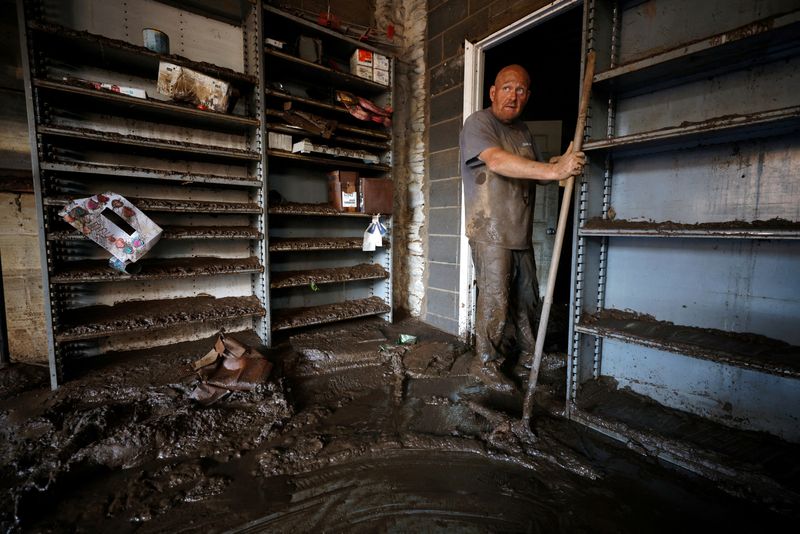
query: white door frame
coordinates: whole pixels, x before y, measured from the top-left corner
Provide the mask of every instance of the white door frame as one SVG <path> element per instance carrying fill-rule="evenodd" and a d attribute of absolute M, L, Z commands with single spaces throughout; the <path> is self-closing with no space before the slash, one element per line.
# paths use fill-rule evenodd
<path fill-rule="evenodd" d="M 547 5 L 476 43 L 465 42 L 463 93 L 463 120 L 482 107 L 484 71 L 484 52 L 563 12 L 583 3 L 583 0 L 557 0 Z M 458 321 L 459 335 L 466 340 L 472 331 L 474 321 L 474 276 L 469 245 L 465 233 L 465 207 L 462 186 L 462 193 L 460 215 L 460 237 L 459 260 L 460 267 L 459 278 L 459 294 Z"/>

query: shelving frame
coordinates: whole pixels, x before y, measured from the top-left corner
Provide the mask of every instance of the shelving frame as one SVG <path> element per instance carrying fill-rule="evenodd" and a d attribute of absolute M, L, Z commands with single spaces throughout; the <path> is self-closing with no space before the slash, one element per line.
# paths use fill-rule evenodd
<path fill-rule="evenodd" d="M 40 1 L 17 1 L 30 135 L 43 276 L 51 383 L 53 389 L 69 377 L 81 359 L 121 351 L 156 350 L 165 345 L 207 337 L 220 329 L 253 332 L 265 345 L 270 343 L 265 172 L 266 166 L 263 79 L 263 14 L 260 2 L 233 2 L 220 7 L 194 2 L 161 2 L 156 0 L 63 2 L 55 6 Z M 137 265 L 142 269 L 134 274 L 118 273 L 107 266 L 108 253 L 61 221 L 58 211 L 69 201 L 108 191 L 123 194 L 165 230 L 161 239 Z M 172 101 L 155 90 L 158 67 L 162 59 L 230 83 L 239 97 L 226 112 L 211 111 Z M 142 46 L 141 30 L 156 26 L 173 36 L 171 54 L 161 55 Z M 95 88 L 90 82 L 103 82 L 146 89 L 147 100 Z"/>
<path fill-rule="evenodd" d="M 800 314 L 800 175 L 794 162 L 800 155 L 800 100 L 795 72 L 800 63 L 800 13 L 795 2 L 776 0 L 760 11 L 746 2 L 659 1 L 655 15 L 649 3 L 620 0 L 589 0 L 584 4 L 585 48 L 598 54 L 584 147 L 589 163 L 576 189 L 566 409 L 569 416 L 620 440 L 639 443 L 646 452 L 707 475 L 726 478 L 718 458 L 731 454 L 681 447 L 667 428 L 654 427 L 651 406 L 670 415 L 665 425 L 693 418 L 700 434 L 713 427 L 765 432 L 792 443 L 800 443 L 800 376 L 796 357 L 800 352 L 797 324 Z"/>
<path fill-rule="evenodd" d="M 264 36 L 285 43 L 283 50 L 265 42 L 265 125 L 268 131 L 291 136 L 293 144 L 308 138 L 314 144 L 364 151 L 379 158 L 379 163 L 317 153 L 296 153 L 275 148 L 266 149 L 269 166 L 268 188 L 281 196 L 268 207 L 269 229 L 271 330 L 281 332 L 337 321 L 375 315 L 392 321 L 392 217 L 385 214 L 380 218 L 389 231 L 381 246 L 373 252 L 362 251 L 363 234 L 370 222 L 370 214 L 339 212 L 329 203 L 327 173 L 336 170 L 356 171 L 362 176 L 392 178 L 392 149 L 391 130 L 377 124 L 355 120 L 334 95 L 337 89 L 372 100 L 380 106 L 392 105 L 392 88 L 351 74 L 347 61 L 357 47 L 388 55 L 384 52 L 273 6 L 264 4 Z M 287 107 L 337 123 L 332 135 L 325 137 L 309 132 L 289 123 L 283 113 Z M 321 40 L 323 60 L 317 63 L 301 58 L 294 49 L 295 39 L 302 35 Z M 390 76 L 394 84 L 393 63 Z"/>

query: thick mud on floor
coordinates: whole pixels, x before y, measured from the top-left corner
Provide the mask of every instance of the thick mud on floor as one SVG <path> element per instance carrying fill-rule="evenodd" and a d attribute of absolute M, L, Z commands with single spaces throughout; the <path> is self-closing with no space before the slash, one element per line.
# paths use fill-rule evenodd
<path fill-rule="evenodd" d="M 188 399 L 196 380 L 186 366 L 208 352 L 214 340 L 181 344 L 156 354 L 135 355 L 94 368 L 52 393 L 47 387 L 46 369 L 15 366 L 0 370 L 1 519 L 3 530 L 33 532 L 190 532 L 668 532 L 707 529 L 735 532 L 772 530 L 798 518 L 798 511 L 738 499 L 695 477 L 666 468 L 561 417 L 565 364 L 563 355 L 548 355 L 537 400 L 535 443 L 518 441 L 507 423 L 519 417 L 522 395 L 494 393 L 468 375 L 471 352 L 453 338 L 410 319 L 391 325 L 372 319 L 330 326 L 294 335 L 266 355 L 277 365 L 275 375 L 255 391 L 237 392 L 206 408 Z M 399 344 L 400 333 L 416 336 L 416 344 Z M 254 345 L 252 336 L 233 336 Z"/>

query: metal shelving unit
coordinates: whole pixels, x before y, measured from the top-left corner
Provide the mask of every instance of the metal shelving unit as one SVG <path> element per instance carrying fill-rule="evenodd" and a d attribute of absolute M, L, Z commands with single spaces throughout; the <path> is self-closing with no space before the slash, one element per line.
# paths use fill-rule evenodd
<path fill-rule="evenodd" d="M 795 74 L 800 66 L 800 13 L 795 2 L 778 0 L 758 11 L 747 2 L 673 0 L 661 3 L 655 18 L 640 1 L 592 0 L 585 3 L 586 47 L 598 53 L 585 149 L 590 162 L 576 192 L 576 204 L 567 411 L 570 417 L 623 441 L 638 444 L 642 451 L 720 480 L 746 485 L 754 480 L 741 474 L 760 461 L 726 449 L 719 436 L 733 443 L 737 432 L 765 432 L 777 437 L 764 442 L 764 455 L 800 451 L 800 368 L 797 363 L 800 352 L 800 222 L 798 166 L 791 164 L 800 154 L 800 95 Z M 692 434 L 680 442 L 690 420 Z M 725 464 L 742 467 L 726 471 Z M 798 481 L 788 482 L 797 491 Z"/>
<path fill-rule="evenodd" d="M 254 332 L 265 344 L 269 343 L 266 223 L 262 13 L 261 3 L 233 2 L 222 8 L 200 2 L 161 2 L 150 0 L 45 3 L 19 0 L 18 5 L 31 138 L 36 201 L 40 224 L 40 237 L 52 388 L 70 376 L 71 364 L 82 358 L 114 352 L 148 349 L 207 337 L 219 329 Z M 62 221 L 57 212 L 70 200 L 108 191 L 124 195 L 164 229 L 161 239 L 139 263 L 142 270 L 129 276 L 107 267 L 108 253 Z M 230 83 L 239 96 L 228 112 L 214 112 L 171 101 L 155 89 L 160 60 L 177 64 Z M 172 54 L 161 55 L 142 46 L 142 28 L 155 26 L 172 35 L 193 34 L 192 45 L 172 38 Z M 146 100 L 95 88 L 91 82 L 103 82 L 145 89 Z M 137 12 L 136 23 L 126 13 Z"/>
<path fill-rule="evenodd" d="M 275 148 L 267 148 L 269 189 L 279 194 L 268 207 L 269 227 L 271 329 L 275 332 L 372 315 L 391 320 L 392 286 L 391 238 L 384 237 L 384 246 L 373 252 L 362 252 L 362 240 L 370 215 L 359 213 L 340 213 L 329 204 L 327 171 L 350 170 L 368 177 L 391 177 L 391 130 L 379 124 L 356 120 L 336 98 L 336 90 L 347 91 L 371 100 L 381 106 L 392 105 L 392 88 L 350 74 L 348 60 L 356 48 L 376 49 L 272 6 L 264 5 L 264 37 L 286 43 L 280 51 L 267 42 L 264 49 L 265 73 L 265 125 L 268 131 L 291 136 L 293 144 L 308 138 L 314 144 L 361 151 L 378 158 L 378 163 L 318 153 L 295 153 Z M 324 138 L 290 123 L 284 112 L 286 108 L 311 114 L 323 120 L 336 121 L 332 134 Z M 299 36 L 319 39 L 323 55 L 320 64 L 302 59 L 294 49 Z M 391 231 L 391 217 L 383 216 L 383 223 Z"/>

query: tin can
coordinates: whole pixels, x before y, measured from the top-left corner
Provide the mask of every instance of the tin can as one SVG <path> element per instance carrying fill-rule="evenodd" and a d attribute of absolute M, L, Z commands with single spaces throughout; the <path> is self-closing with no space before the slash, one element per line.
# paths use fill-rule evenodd
<path fill-rule="evenodd" d="M 151 51 L 161 54 L 169 54 L 169 38 L 165 33 L 153 28 L 145 28 L 142 30 L 144 46 Z"/>

